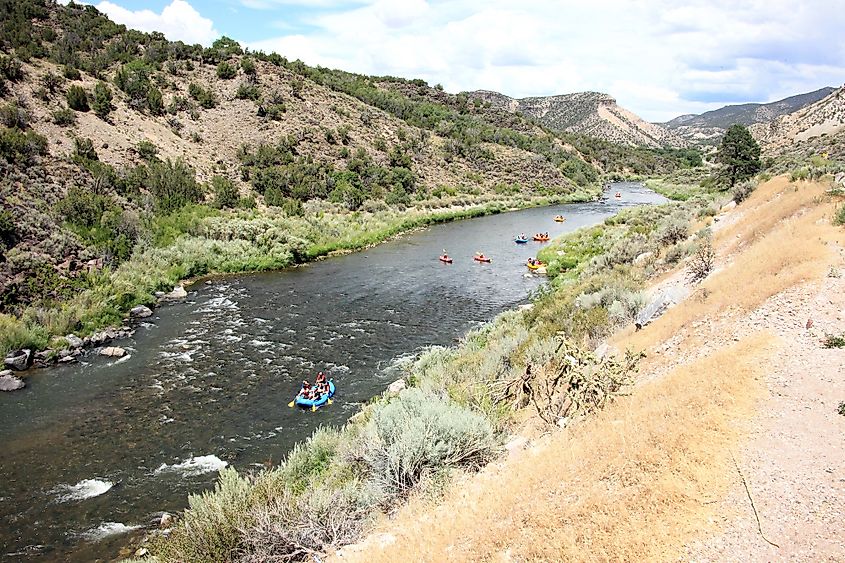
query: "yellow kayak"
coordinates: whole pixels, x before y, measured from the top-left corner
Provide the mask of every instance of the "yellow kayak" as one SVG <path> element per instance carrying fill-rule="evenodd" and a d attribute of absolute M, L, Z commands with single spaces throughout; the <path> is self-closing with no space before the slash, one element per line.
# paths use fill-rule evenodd
<path fill-rule="evenodd" d="M 540 268 L 545 266 L 545 264 L 540 262 L 536 262 L 533 264 L 527 261 L 526 266 L 527 266 L 529 270 L 535 271 L 539 269 Z"/>
<path fill-rule="evenodd" d="M 554 218 L 555 223 L 556 222 L 564 222 L 565 220 L 565 218 L 563 216 L 559 215 Z"/>

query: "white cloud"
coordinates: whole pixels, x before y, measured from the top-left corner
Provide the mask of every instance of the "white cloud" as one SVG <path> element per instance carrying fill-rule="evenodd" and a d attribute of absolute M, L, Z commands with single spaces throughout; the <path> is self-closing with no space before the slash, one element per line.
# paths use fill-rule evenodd
<path fill-rule="evenodd" d="M 214 27 L 212 20 L 204 17 L 185 0 L 173 0 L 169 5 L 165 6 L 160 14 L 147 9 L 135 11 L 129 10 L 105 0 L 96 5 L 97 9 L 116 22 L 138 30 L 147 32 L 158 31 L 164 34 L 168 39 L 176 41 L 180 40 L 189 44 L 196 44 L 209 45 L 221 35 Z"/>
<path fill-rule="evenodd" d="M 827 85 L 838 85 L 845 75 L 845 37 L 838 31 L 845 27 L 845 10 L 836 9 L 837 0 L 707 0 L 631 2 L 627 0 L 560 1 L 554 0 L 463 0 L 446 2 L 435 0 L 377 1 L 327 14 L 322 10 L 305 21 L 309 32 L 254 42 L 249 46 L 317 64 L 370 74 L 385 74 L 423 78 L 432 83 L 441 83 L 450 91 L 493 88 L 513 96 L 544 95 L 584 90 L 604 91 L 616 97 L 621 104 L 651 120 L 665 120 L 681 113 L 705 111 L 733 101 L 767 101 Z M 269 2 L 281 0 L 243 0 Z"/>

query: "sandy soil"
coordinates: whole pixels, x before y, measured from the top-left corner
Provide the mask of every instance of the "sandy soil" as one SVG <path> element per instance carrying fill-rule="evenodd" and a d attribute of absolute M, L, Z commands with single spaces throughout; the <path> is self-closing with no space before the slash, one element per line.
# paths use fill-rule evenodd
<path fill-rule="evenodd" d="M 687 548 L 687 559 L 699 561 L 845 561 L 845 417 L 837 413 L 838 404 L 845 400 L 845 349 L 825 349 L 819 340 L 827 333 L 842 334 L 845 330 L 845 278 L 828 276 L 823 280 L 791 289 L 774 297 L 743 321 L 708 327 L 710 333 L 726 329 L 731 338 L 765 327 L 780 336 L 782 344 L 766 371 L 767 398 L 759 406 L 757 415 L 750 425 L 750 441 L 735 454 L 737 473 L 730 492 L 716 503 L 713 520 L 722 529 L 720 533 L 693 541 Z M 759 515 L 761 534 L 753 508 Z"/>

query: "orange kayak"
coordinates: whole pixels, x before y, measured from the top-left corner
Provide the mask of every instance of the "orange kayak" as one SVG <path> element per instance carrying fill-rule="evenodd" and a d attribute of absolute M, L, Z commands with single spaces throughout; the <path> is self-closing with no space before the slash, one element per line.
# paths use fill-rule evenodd
<path fill-rule="evenodd" d="M 477 255 L 472 258 L 476 261 L 485 263 L 489 263 L 493 260 L 492 259 L 487 257 L 481 257 Z"/>
<path fill-rule="evenodd" d="M 450 264 L 453 262 L 453 259 L 448 257 L 449 256 L 440 256 L 439 259 L 442 262 Z"/>
<path fill-rule="evenodd" d="M 534 236 L 533 239 L 534 241 L 543 242 L 548 242 L 550 239 L 550 237 L 542 237 Z"/>

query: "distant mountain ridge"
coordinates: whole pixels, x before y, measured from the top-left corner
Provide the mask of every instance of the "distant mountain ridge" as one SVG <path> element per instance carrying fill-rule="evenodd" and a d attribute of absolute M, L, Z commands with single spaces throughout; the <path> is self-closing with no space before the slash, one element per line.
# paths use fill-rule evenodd
<path fill-rule="evenodd" d="M 529 97 L 518 99 L 496 92 L 484 90 L 478 90 L 466 93 L 470 98 L 480 99 L 494 107 L 533 118 L 543 125 L 550 128 L 597 137 L 615 143 L 656 148 L 663 147 L 679 147 L 686 146 L 686 142 L 661 125 L 647 122 L 632 112 L 618 105 L 616 100 L 608 94 L 597 92 L 586 92 L 540 97 Z"/>
<path fill-rule="evenodd" d="M 792 96 L 776 101 L 768 103 L 750 103 L 727 106 L 700 114 L 687 114 L 679 116 L 667 122 L 659 124 L 693 144 L 706 144 L 717 141 L 732 124 L 739 124 L 750 126 L 755 124 L 771 122 L 781 116 L 793 113 L 830 95 L 836 89 L 832 87 L 826 87 L 817 90 Z"/>
<path fill-rule="evenodd" d="M 818 145 L 819 151 L 826 152 L 838 143 L 833 140 L 845 134 L 845 86 L 833 90 L 825 97 L 788 114 L 782 115 L 770 121 L 753 125 L 749 128 L 765 152 L 774 154 L 788 152 L 802 145 Z"/>

